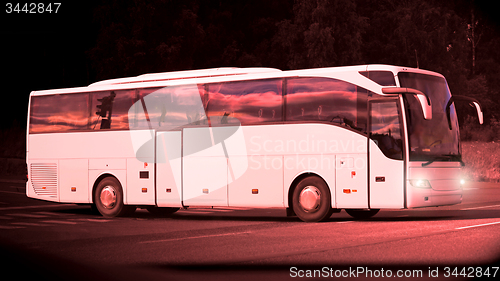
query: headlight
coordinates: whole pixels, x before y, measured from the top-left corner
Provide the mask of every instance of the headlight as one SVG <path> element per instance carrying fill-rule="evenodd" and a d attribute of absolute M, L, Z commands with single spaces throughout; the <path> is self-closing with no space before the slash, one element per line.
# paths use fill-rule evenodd
<path fill-rule="evenodd" d="M 423 188 L 431 188 L 431 186 L 428 180 L 424 179 L 412 179 L 414 180 L 409 180 L 411 185 L 414 187 Z"/>

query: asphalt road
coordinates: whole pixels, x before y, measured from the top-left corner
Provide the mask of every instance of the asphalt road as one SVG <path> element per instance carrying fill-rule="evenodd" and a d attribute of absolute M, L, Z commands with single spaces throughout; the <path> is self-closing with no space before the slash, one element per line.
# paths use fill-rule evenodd
<path fill-rule="evenodd" d="M 39 280 L 243 280 L 328 279 L 364 280 L 365 276 L 377 280 L 400 277 L 406 280 L 426 280 L 438 274 L 439 278 L 432 279 L 454 280 L 489 274 L 491 280 L 500 275 L 497 262 L 500 257 L 500 184 L 484 183 L 466 183 L 463 204 L 443 207 L 406 210 L 382 210 L 373 218 L 366 220 L 354 220 L 344 212 L 333 214 L 328 223 L 304 223 L 295 218 L 286 218 L 284 209 L 213 208 L 193 208 L 181 210 L 170 217 L 155 216 L 140 208 L 131 216 L 111 219 L 102 217 L 92 212 L 89 207 L 41 201 L 27 198 L 24 193 L 24 184 L 18 181 L 0 181 L 0 249 L 3 259 L 1 268 L 5 276 L 24 278 L 35 276 Z"/>

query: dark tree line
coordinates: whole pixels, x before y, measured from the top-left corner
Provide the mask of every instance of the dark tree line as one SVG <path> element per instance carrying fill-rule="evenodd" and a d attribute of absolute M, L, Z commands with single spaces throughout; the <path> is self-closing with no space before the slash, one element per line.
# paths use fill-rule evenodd
<path fill-rule="evenodd" d="M 376 63 L 390 64 L 421 68 L 439 72 L 447 77 L 452 93 L 477 97 L 485 106 L 487 123 L 492 118 L 498 119 L 498 109 L 500 93 L 500 42 L 498 27 L 484 8 L 470 0 L 457 0 L 449 1 L 427 0 L 416 1 L 408 0 L 272 0 L 235 1 L 223 0 L 188 0 L 180 1 L 110 0 L 104 2 L 94 10 L 94 19 L 100 27 L 95 46 L 87 51 L 98 80 L 157 72 L 225 66 L 259 66 L 294 69 Z"/>
<path fill-rule="evenodd" d="M 10 95 L 12 109 L 1 111 L 2 148 L 0 157 L 24 157 L 25 129 L 29 91 L 82 86 L 104 79 L 132 76 L 148 73 L 227 66 L 247 67 L 252 66 L 274 67 L 282 70 L 375 63 L 389 64 L 421 68 L 439 72 L 446 76 L 453 94 L 470 96 L 479 99 L 485 108 L 485 121 L 489 126 L 478 127 L 473 120 L 467 120 L 467 115 L 475 113 L 466 105 L 460 105 L 458 110 L 461 123 L 461 136 L 467 140 L 479 135 L 485 140 L 500 139 L 500 65 L 500 27 L 496 14 L 496 3 L 492 1 L 468 0 L 267 0 L 234 1 L 225 0 L 101 0 L 98 4 L 90 1 L 84 5 L 74 1 L 64 3 L 59 14 L 35 15 L 11 13 L 0 17 L 3 43 L 5 92 Z"/>

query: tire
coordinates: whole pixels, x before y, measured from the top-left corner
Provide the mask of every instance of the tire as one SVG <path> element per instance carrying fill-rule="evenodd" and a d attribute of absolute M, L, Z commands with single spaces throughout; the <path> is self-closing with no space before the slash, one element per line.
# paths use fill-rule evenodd
<path fill-rule="evenodd" d="M 95 191 L 94 196 L 95 205 L 100 214 L 105 217 L 112 217 L 121 216 L 132 213 L 136 210 L 135 206 L 128 206 L 124 205 L 123 200 L 123 194 L 121 185 L 117 179 L 113 177 L 106 177 L 100 181 Z"/>
<path fill-rule="evenodd" d="M 367 219 L 372 217 L 377 214 L 380 210 L 381 209 L 345 209 L 345 210 L 348 214 L 354 218 L 359 219 Z"/>
<path fill-rule="evenodd" d="M 327 220 L 332 214 L 334 210 L 331 207 L 331 196 L 330 191 L 325 182 L 320 178 L 316 176 L 310 176 L 299 181 L 294 189 L 292 203 L 294 212 L 302 221 L 309 222 L 317 222 Z"/>
<path fill-rule="evenodd" d="M 154 215 L 163 216 L 169 216 L 178 211 L 181 208 L 167 207 L 161 207 L 153 206 L 149 206 L 146 208 L 148 211 L 148 212 Z"/>

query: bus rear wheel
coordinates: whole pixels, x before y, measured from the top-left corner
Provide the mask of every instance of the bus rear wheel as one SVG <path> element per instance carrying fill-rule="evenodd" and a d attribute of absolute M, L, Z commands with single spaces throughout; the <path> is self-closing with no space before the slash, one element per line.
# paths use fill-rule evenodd
<path fill-rule="evenodd" d="M 95 188 L 94 199 L 95 205 L 100 214 L 105 217 L 111 217 L 122 216 L 131 213 L 136 210 L 134 206 L 128 206 L 124 205 L 123 200 L 123 194 L 121 185 L 117 179 L 113 177 L 106 177 L 100 181 L 96 189 Z"/>
<path fill-rule="evenodd" d="M 332 215 L 333 211 L 331 207 L 331 197 L 330 192 L 325 182 L 320 178 L 316 176 L 310 176 L 299 181 L 294 189 L 292 203 L 295 214 L 302 220 L 306 222 L 317 222 L 327 220 Z"/>

